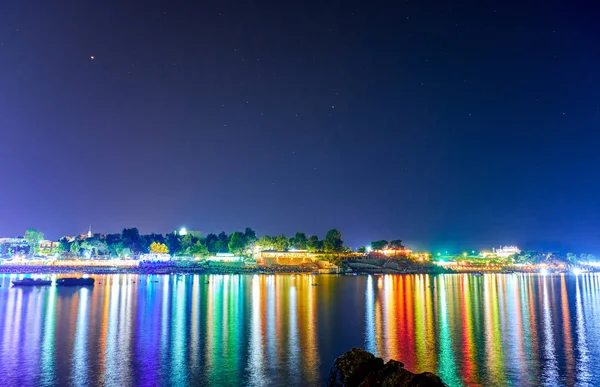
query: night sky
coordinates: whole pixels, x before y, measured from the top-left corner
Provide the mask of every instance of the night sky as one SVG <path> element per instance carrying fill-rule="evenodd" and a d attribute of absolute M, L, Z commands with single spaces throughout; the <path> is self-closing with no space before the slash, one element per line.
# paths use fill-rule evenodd
<path fill-rule="evenodd" d="M 341 229 L 346 243 L 355 247 L 375 239 L 403 239 L 409 246 L 422 249 L 481 248 L 515 243 L 524 248 L 564 249 L 600 254 L 600 36 L 599 9 L 590 2 L 531 2 L 529 6 L 497 1 L 302 2 L 69 0 L 60 2 L 4 0 L 0 2 L 0 236 L 22 235 L 28 227 L 38 228 L 50 238 L 86 232 L 90 224 L 95 232 L 118 232 L 124 227 L 138 226 L 142 233 L 171 231 L 183 225 L 204 232 L 235 231 L 251 225 L 259 235 L 301 232 L 322 236 L 330 227 Z"/>

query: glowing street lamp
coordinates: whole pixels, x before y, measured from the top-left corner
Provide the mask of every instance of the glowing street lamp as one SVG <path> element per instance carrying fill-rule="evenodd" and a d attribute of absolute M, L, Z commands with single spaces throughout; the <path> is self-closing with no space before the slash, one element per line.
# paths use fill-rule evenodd
<path fill-rule="evenodd" d="M 182 236 L 188 235 L 187 234 L 187 229 L 184 227 L 182 227 L 179 231 L 179 235 Z"/>

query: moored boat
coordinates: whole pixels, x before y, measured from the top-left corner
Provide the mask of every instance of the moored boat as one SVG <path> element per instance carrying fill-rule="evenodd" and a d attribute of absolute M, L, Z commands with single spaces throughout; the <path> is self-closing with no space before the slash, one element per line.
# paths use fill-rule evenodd
<path fill-rule="evenodd" d="M 20 280 L 15 280 L 11 283 L 15 286 L 49 286 L 52 284 L 52 280 L 35 279 L 29 278 L 24 278 Z"/>
<path fill-rule="evenodd" d="M 61 278 L 56 280 L 56 285 L 59 286 L 93 286 L 94 284 L 94 279 L 92 278 Z"/>

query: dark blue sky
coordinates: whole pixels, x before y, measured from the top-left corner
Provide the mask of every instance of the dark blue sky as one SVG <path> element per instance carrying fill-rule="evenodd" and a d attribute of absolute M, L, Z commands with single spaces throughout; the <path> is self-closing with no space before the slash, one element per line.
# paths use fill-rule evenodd
<path fill-rule="evenodd" d="M 377 238 L 402 239 L 416 248 L 479 248 L 512 243 L 529 248 L 555 248 L 600 253 L 599 151 L 600 139 L 600 28 L 597 5 L 564 1 L 516 6 L 509 2 L 306 2 L 68 1 L 62 2 L 9 0 L 0 2 L 0 235 L 22 234 L 29 227 L 39 228 L 52 238 L 86 231 L 89 224 L 98 232 L 113 232 L 135 225 L 143 232 L 168 232 L 181 225 L 206 232 L 231 231 L 251 225 L 259 234 L 304 231 L 322 236 L 329 228 L 340 228 L 347 243 L 356 246 Z"/>

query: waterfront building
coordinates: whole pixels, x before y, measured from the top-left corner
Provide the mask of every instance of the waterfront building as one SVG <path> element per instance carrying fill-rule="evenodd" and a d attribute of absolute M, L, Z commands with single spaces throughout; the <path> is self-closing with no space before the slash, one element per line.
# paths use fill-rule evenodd
<path fill-rule="evenodd" d="M 369 255 L 382 255 L 386 257 L 405 257 L 409 256 L 412 252 L 413 251 L 405 247 L 399 248 L 389 247 L 385 247 L 385 248 L 378 250 L 372 250 Z"/>
<path fill-rule="evenodd" d="M 162 253 L 152 253 L 148 254 L 144 254 L 139 256 L 139 260 L 142 261 L 160 261 L 164 262 L 169 261 L 171 260 L 171 256 L 170 254 Z"/>
<path fill-rule="evenodd" d="M 4 258 L 8 258 L 12 256 L 26 254 L 29 250 L 29 246 L 25 239 L 21 237 L 13 238 L 9 237 L 0 238 L 0 257 Z"/>
<path fill-rule="evenodd" d="M 498 249 L 493 249 L 494 254 L 498 257 L 501 258 L 506 258 L 516 254 L 518 254 L 522 251 L 516 246 L 505 246 Z"/>
<path fill-rule="evenodd" d="M 206 261 L 221 262 L 240 262 L 243 260 L 242 257 L 229 253 L 217 253 L 217 254 L 213 256 L 209 256 Z"/>
<path fill-rule="evenodd" d="M 59 242 L 52 241 L 48 240 L 44 240 L 40 242 L 39 249 L 39 253 L 43 255 L 47 255 L 51 252 L 53 248 L 58 247 L 59 243 Z"/>
<path fill-rule="evenodd" d="M 0 245 L 6 245 L 7 247 L 16 248 L 23 248 L 28 247 L 27 241 L 24 238 L 20 237 L 13 238 L 9 237 L 2 237 L 4 238 L 0 238 Z"/>
<path fill-rule="evenodd" d="M 109 259 L 87 260 L 75 259 L 73 260 L 63 260 L 41 261 L 52 266 L 83 267 L 91 267 L 89 266 L 98 267 L 131 267 L 131 268 L 139 266 L 141 260 L 127 259 Z"/>
<path fill-rule="evenodd" d="M 257 264 L 269 266 L 274 264 L 277 265 L 299 265 L 313 262 L 318 256 L 323 254 L 310 252 L 307 250 L 288 250 L 284 251 L 272 250 L 261 250 L 257 256 Z"/>

